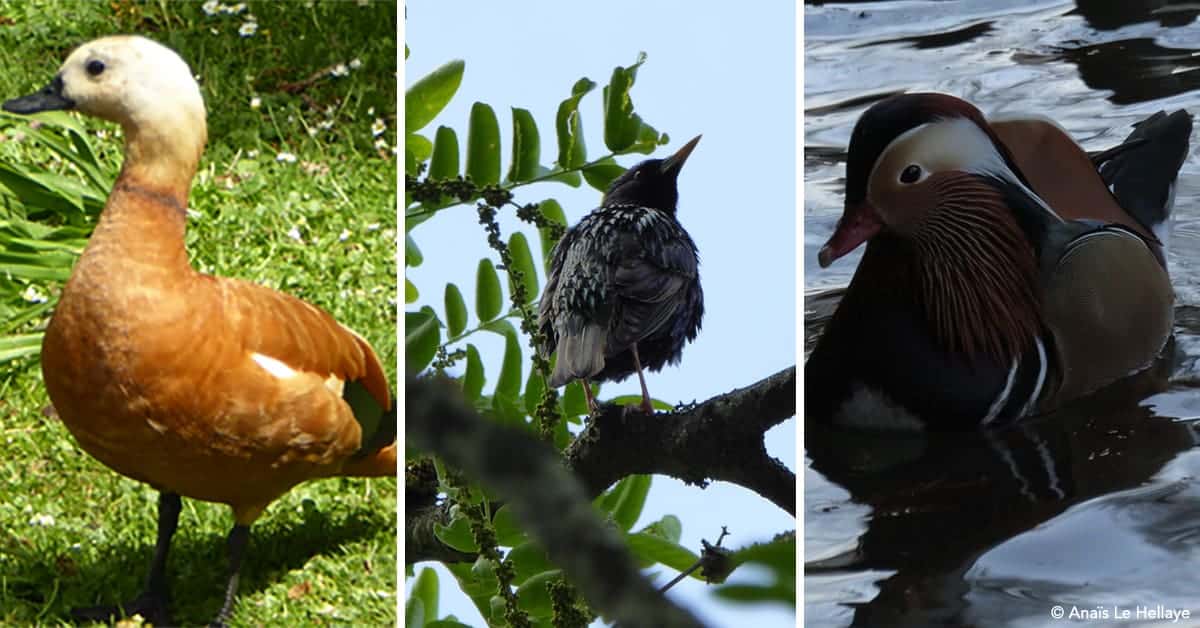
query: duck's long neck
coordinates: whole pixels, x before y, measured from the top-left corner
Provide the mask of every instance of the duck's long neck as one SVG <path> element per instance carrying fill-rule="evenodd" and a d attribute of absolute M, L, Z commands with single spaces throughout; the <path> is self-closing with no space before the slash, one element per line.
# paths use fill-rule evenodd
<path fill-rule="evenodd" d="M 1026 351 L 1042 329 L 1036 255 L 1033 247 L 997 189 L 972 176 L 964 175 L 940 182 L 939 203 L 912 237 L 914 288 L 932 333 L 946 351 L 965 354 L 970 360 L 984 354 L 1006 365 Z"/>
<path fill-rule="evenodd" d="M 188 195 L 207 137 L 206 123 L 203 111 L 195 112 L 182 108 L 175 111 L 158 111 L 122 123 L 125 139 L 125 158 L 119 179 L 170 197 L 181 207 L 186 207 Z"/>
<path fill-rule="evenodd" d="M 160 114 L 157 119 L 126 122 L 122 124 L 125 137 L 125 159 L 99 221 L 77 270 L 91 266 L 103 269 L 142 267 L 143 277 L 158 274 L 168 275 L 189 269 L 184 243 L 188 194 L 206 138 L 203 113 L 198 116 L 181 111 L 173 115 Z"/>

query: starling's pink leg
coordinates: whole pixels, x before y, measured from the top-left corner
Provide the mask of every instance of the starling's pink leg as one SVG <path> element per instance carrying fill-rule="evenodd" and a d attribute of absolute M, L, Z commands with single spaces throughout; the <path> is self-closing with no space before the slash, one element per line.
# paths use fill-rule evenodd
<path fill-rule="evenodd" d="M 635 365 L 638 375 L 642 393 L 642 398 L 641 409 L 647 414 L 653 414 L 654 412 L 644 377 L 637 349 L 636 342 L 632 346 L 632 352 Z"/>
<path fill-rule="evenodd" d="M 591 392 L 589 382 L 585 379 L 581 379 L 580 382 L 581 383 L 589 411 L 589 414 L 595 414 L 597 411 L 597 403 Z"/>

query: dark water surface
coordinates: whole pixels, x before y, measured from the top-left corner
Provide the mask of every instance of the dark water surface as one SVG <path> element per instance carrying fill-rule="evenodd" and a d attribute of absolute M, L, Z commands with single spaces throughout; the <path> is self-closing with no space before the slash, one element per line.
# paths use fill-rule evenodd
<path fill-rule="evenodd" d="M 1053 415 L 999 432 L 923 437 L 872 436 L 805 425 L 805 619 L 812 626 L 988 626 L 1147 625 L 1200 626 L 1200 166 L 1193 135 L 1193 153 L 1183 167 L 1177 192 L 1169 261 L 1178 301 L 1175 351 L 1158 368 Z M 810 348 L 861 256 L 861 250 L 821 270 L 815 255 L 841 213 L 845 149 L 858 114 L 881 97 L 905 91 L 943 91 L 970 100 L 987 114 L 1036 113 L 1053 118 L 1090 151 L 1112 146 L 1129 134 L 1131 124 L 1161 109 L 1200 111 L 1200 3 L 1163 0 L 1060 1 L 1006 0 L 903 0 L 805 4 L 805 170 L 806 350 Z M 1053 619 L 1054 606 L 1102 618 L 1087 622 Z M 1153 619 L 1154 612 L 1191 610 L 1190 620 Z"/>

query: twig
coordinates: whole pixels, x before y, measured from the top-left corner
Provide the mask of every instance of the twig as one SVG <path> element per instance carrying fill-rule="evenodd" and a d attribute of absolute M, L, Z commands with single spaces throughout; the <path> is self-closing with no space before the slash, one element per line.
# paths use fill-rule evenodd
<path fill-rule="evenodd" d="M 700 558 L 693 564 L 665 585 L 659 589 L 660 593 L 664 593 L 697 570 L 710 564 L 716 562 L 722 562 L 728 559 L 725 554 L 716 551 L 720 546 L 725 536 L 729 535 L 726 527 L 722 525 L 722 531 L 715 545 L 711 545 L 702 539 L 703 547 Z"/>

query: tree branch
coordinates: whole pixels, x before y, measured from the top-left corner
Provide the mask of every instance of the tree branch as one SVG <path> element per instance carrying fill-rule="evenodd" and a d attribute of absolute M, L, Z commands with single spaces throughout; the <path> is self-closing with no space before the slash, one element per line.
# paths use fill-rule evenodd
<path fill-rule="evenodd" d="M 587 488 L 589 496 L 595 497 L 621 478 L 634 474 L 664 474 L 701 487 L 710 479 L 727 481 L 749 488 L 795 516 L 796 475 L 766 451 L 763 438 L 766 431 L 795 414 L 796 368 L 792 366 L 749 386 L 715 397 L 695 406 L 665 414 L 645 415 L 633 409 L 605 406 L 599 415 L 592 417 L 585 429 L 565 451 L 567 466 L 576 472 Z"/>
<path fill-rule="evenodd" d="M 796 414 L 796 367 L 791 366 L 761 381 L 676 412 L 655 414 L 650 416 L 606 405 L 565 452 L 566 465 L 580 479 L 589 497 L 595 497 L 621 479 L 636 473 L 662 473 L 703 487 L 709 479 L 725 480 L 756 492 L 796 516 L 796 474 L 769 455 L 762 445 L 763 433 Z M 446 548 L 433 534 L 433 524 L 449 525 L 450 517 L 444 505 L 430 508 L 409 507 L 404 522 L 404 562 L 436 561 L 449 562 L 473 561 L 475 557 Z M 413 499 L 413 506 L 428 504 L 423 494 Z M 419 488 L 405 485 L 406 496 Z"/>
<path fill-rule="evenodd" d="M 583 484 L 588 498 L 593 498 L 624 477 L 636 474 L 663 474 L 703 487 L 709 479 L 728 481 L 750 489 L 795 516 L 796 475 L 783 464 L 766 453 L 763 438 L 766 431 L 795 415 L 796 368 L 792 366 L 753 384 L 676 411 L 648 416 L 616 406 L 605 406 L 564 453 L 566 465 Z M 427 560 L 453 561 L 455 552 L 443 546 L 431 533 L 433 523 L 448 524 L 449 517 L 444 506 L 407 511 L 405 559 L 408 564 Z M 458 560 L 473 560 L 474 556 L 460 556 Z"/>
<path fill-rule="evenodd" d="M 463 402 L 457 387 L 442 380 L 418 379 L 410 374 L 406 379 L 406 410 L 407 434 L 418 447 L 441 456 L 443 460 L 480 481 L 507 501 L 522 526 L 545 550 L 550 560 L 560 567 L 594 609 L 626 626 L 700 627 L 700 621 L 658 593 L 644 577 L 619 535 L 600 521 L 577 479 L 562 464 L 557 452 L 523 432 L 481 418 Z"/>

